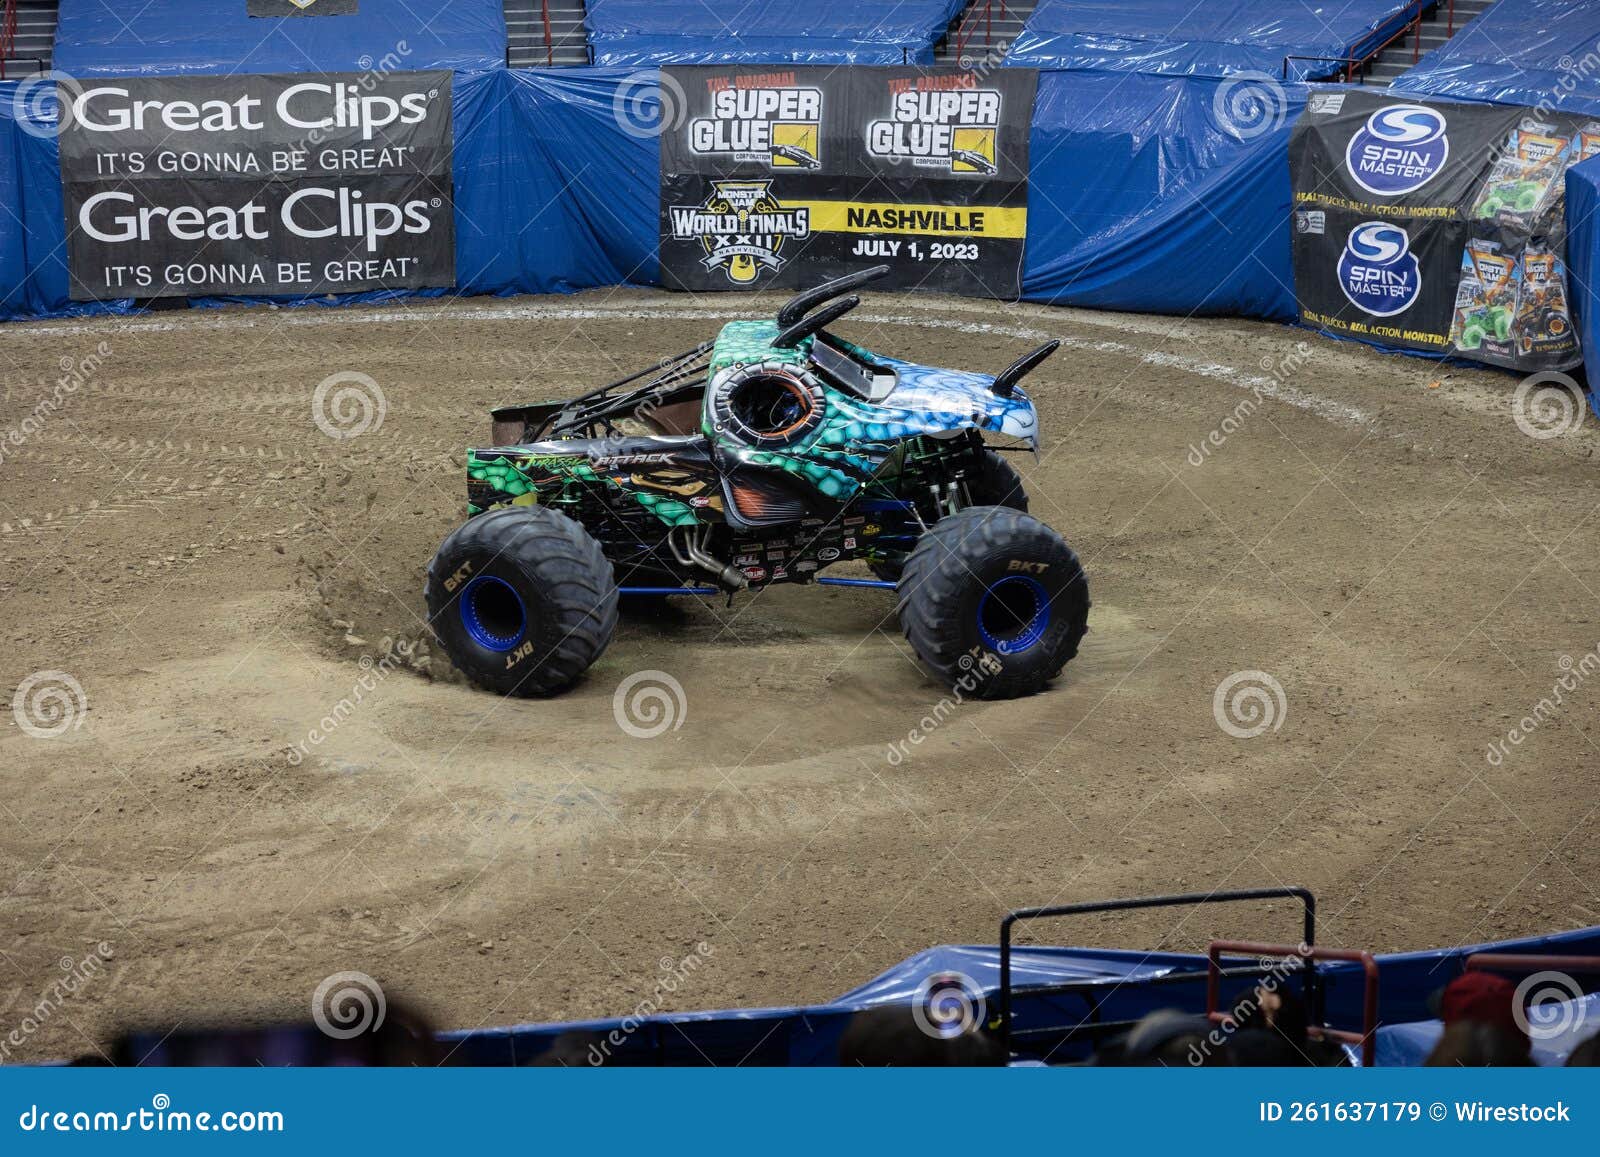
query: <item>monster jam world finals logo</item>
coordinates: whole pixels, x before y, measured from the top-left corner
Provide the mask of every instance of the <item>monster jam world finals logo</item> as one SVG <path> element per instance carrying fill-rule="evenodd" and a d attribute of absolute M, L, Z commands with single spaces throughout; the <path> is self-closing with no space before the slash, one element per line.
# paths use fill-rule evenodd
<path fill-rule="evenodd" d="M 956 174 L 998 175 L 998 142 L 1004 99 L 998 90 L 979 88 L 976 74 L 964 73 L 889 79 L 889 117 L 872 121 L 867 128 L 867 147 L 871 156 L 897 163 L 907 161 L 918 168 L 937 168 Z"/>
<path fill-rule="evenodd" d="M 708 115 L 691 120 L 688 127 L 689 148 L 695 155 L 761 163 L 777 169 L 819 170 L 822 166 L 821 130 L 824 101 L 822 89 L 797 85 L 794 71 L 763 74 L 707 77 L 706 82 L 710 97 Z"/>
<path fill-rule="evenodd" d="M 809 208 L 784 206 L 771 192 L 771 180 L 718 180 L 703 206 L 673 206 L 669 212 L 674 240 L 698 242 L 703 251 L 701 263 L 709 273 L 721 269 L 731 283 L 737 286 L 752 286 L 764 269 L 776 273 L 788 262 L 782 251 L 792 241 L 804 240 L 811 232 Z"/>

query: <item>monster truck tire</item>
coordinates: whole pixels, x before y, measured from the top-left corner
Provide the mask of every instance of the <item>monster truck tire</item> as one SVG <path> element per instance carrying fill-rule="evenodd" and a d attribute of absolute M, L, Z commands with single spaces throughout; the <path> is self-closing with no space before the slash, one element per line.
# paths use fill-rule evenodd
<path fill-rule="evenodd" d="M 908 559 L 899 586 L 899 615 L 904 633 L 919 658 L 945 685 L 973 698 L 1005 700 L 1039 692 L 1075 656 L 1086 629 L 1090 604 L 1085 573 L 1075 553 L 1051 528 L 1024 512 L 996 506 L 968 508 L 938 521 L 919 541 Z"/>
<path fill-rule="evenodd" d="M 1030 507 L 1022 477 L 1005 456 L 993 450 L 985 449 L 983 455 L 985 465 L 983 474 L 969 486 L 969 492 L 974 506 L 999 506 L 1026 513 Z"/>
<path fill-rule="evenodd" d="M 985 449 L 983 453 L 984 469 L 982 475 L 968 484 L 969 496 L 975 506 L 999 506 L 1027 513 L 1029 505 L 1022 477 L 1006 458 L 996 451 Z M 882 581 L 899 582 L 904 564 L 892 562 L 869 562 L 869 570 Z"/>
<path fill-rule="evenodd" d="M 553 694 L 571 686 L 608 646 L 618 621 L 618 594 L 611 565 L 596 542 L 578 523 L 560 513 L 541 507 L 517 507 L 493 511 L 470 519 L 445 540 L 429 566 L 425 591 L 431 627 L 454 665 L 479 686 L 504 695 L 532 696 Z"/>

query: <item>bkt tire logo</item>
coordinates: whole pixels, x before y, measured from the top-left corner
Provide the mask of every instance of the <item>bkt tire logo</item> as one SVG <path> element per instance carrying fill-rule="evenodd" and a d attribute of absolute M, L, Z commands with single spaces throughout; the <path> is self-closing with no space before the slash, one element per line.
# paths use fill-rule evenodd
<path fill-rule="evenodd" d="M 1352 138 L 1347 149 L 1346 166 L 1354 180 L 1365 189 L 1380 196 L 1394 196 L 1412 192 L 1427 184 L 1445 167 L 1450 151 L 1446 119 L 1439 111 L 1420 105 L 1397 105 L 1378 110 Z"/>
<path fill-rule="evenodd" d="M 1352 230 L 1338 265 L 1340 287 L 1349 301 L 1368 314 L 1379 317 L 1394 316 L 1410 308 L 1421 293 L 1422 279 L 1418 258 L 1411 252 L 1409 235 L 1405 229 L 1385 222 L 1366 222 Z"/>

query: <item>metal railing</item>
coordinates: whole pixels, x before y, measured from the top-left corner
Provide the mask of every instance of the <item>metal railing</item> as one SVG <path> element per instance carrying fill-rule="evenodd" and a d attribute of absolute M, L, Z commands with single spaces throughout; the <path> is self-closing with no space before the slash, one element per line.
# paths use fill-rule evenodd
<path fill-rule="evenodd" d="M 0 79 L 6 79 L 7 75 L 6 66 L 15 45 L 17 24 L 17 0 L 5 0 L 3 17 L 0 17 Z"/>
<path fill-rule="evenodd" d="M 1096 987 L 1096 982 L 1075 981 L 1013 989 L 1012 958 L 1013 929 L 1017 924 L 1034 920 L 1169 907 L 1203 906 L 1244 902 L 1290 899 L 1298 902 L 1302 910 L 1302 942 L 1307 946 L 1315 944 L 1315 898 L 1308 889 L 1293 886 L 1181 894 L 1097 901 L 1042 908 L 1021 909 L 1008 914 L 1001 922 L 1000 935 L 998 1032 L 1009 1053 L 1017 1036 L 1057 1033 L 1068 1039 L 1088 1028 L 1096 1035 L 1130 1026 L 1116 1022 L 1100 1022 L 1098 999 L 1087 990 Z M 1013 1023 L 1017 998 L 1034 1000 L 1056 995 L 1074 997 L 1085 1001 L 1089 1010 L 1081 1023 L 1056 1029 L 1033 1029 L 1018 1031 Z M 1151 985 L 1199 981 L 1206 974 L 1196 971 L 1149 978 L 1144 982 Z M 1259 976 L 1264 970 L 1258 967 L 1227 971 L 1226 976 Z M 1311 992 L 1307 1006 L 1320 1009 L 1319 994 Z"/>
<path fill-rule="evenodd" d="M 964 58 L 968 44 L 977 25 L 974 15 L 978 11 L 976 2 L 963 14 L 956 44 L 956 58 L 958 62 Z M 1002 19 L 1009 16 L 1006 0 L 980 0 L 984 9 L 983 18 L 985 42 L 986 49 L 993 49 L 993 27 L 994 12 L 997 2 Z"/>
<path fill-rule="evenodd" d="M 1307 987 L 1314 994 L 1318 992 L 1313 962 L 1324 960 L 1361 963 L 1364 975 L 1362 1026 L 1360 1032 L 1335 1029 L 1322 1024 L 1311 1024 L 1307 1033 L 1317 1039 L 1338 1041 L 1361 1047 L 1363 1067 L 1372 1067 L 1376 1058 L 1376 1040 L 1379 974 L 1375 957 L 1368 951 L 1314 947 L 1309 944 L 1295 946 L 1219 940 L 1210 943 L 1207 952 L 1207 996 L 1206 1015 L 1214 1024 L 1224 1024 L 1232 1019 L 1230 1011 L 1220 1009 L 1220 987 L 1224 973 L 1222 958 L 1224 953 L 1254 957 L 1301 961 L 1308 968 Z M 1313 1014 L 1320 1016 L 1321 1011 L 1314 1000 L 1307 1002 Z"/>

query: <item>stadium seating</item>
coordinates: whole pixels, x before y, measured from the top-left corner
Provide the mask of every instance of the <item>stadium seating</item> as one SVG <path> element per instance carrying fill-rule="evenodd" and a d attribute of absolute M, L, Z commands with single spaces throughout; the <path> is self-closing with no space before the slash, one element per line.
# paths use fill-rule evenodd
<path fill-rule="evenodd" d="M 1392 91 L 1556 108 L 1574 112 L 1600 114 L 1600 4 L 1558 0 L 1500 0 L 1445 44 L 1391 83 Z"/>
<path fill-rule="evenodd" d="M 733 5 L 713 5 L 694 0 L 589 0 L 586 20 L 595 63 L 618 65 L 704 64 L 730 63 L 867 64 L 934 63 L 934 47 L 965 6 L 965 0 L 815 0 L 803 5 L 787 0 L 743 0 Z"/>
<path fill-rule="evenodd" d="M 424 19 L 408 0 L 362 0 L 357 14 L 268 20 L 247 16 L 245 3 L 197 3 L 193 0 L 143 0 L 138 6 L 121 6 L 97 0 L 62 0 L 55 44 L 55 67 L 74 76 L 316 71 L 363 71 L 388 58 L 402 69 L 448 68 L 465 71 L 505 67 L 507 29 L 501 0 L 456 0 L 432 9 Z"/>
<path fill-rule="evenodd" d="M 1316 5 L 1266 0 L 1218 0 L 1198 6 L 1190 0 L 1041 0 L 1004 63 L 1044 68 L 1208 76 L 1222 76 L 1247 71 L 1301 79 L 1325 77 L 1340 72 L 1348 58 L 1362 58 L 1379 47 L 1417 16 L 1416 0 L 1332 0 Z"/>

